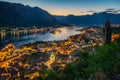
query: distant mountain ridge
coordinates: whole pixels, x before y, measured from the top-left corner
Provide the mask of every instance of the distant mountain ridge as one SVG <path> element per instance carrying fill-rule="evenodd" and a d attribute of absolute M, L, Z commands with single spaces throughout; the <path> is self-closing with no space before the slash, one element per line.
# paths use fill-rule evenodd
<path fill-rule="evenodd" d="M 46 11 L 37 7 L 24 6 L 24 5 L 16 3 L 12 3 L 0 1 L 0 27 L 7 26 L 35 26 L 33 25 L 38 26 L 47 26 L 60 25 L 64 25 L 60 22 L 53 16 Z"/>
<path fill-rule="evenodd" d="M 120 14 L 116 14 L 104 12 L 99 12 L 101 13 L 95 13 L 91 15 L 77 16 L 72 15 L 64 16 L 55 16 L 57 20 L 58 20 L 65 23 L 73 25 L 102 25 L 106 19 L 110 19 L 108 20 L 113 24 L 120 24 Z"/>

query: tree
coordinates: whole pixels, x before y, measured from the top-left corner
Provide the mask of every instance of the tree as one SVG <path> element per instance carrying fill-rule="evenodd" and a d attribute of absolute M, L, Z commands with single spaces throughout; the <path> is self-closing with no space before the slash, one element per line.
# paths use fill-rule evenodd
<path fill-rule="evenodd" d="M 77 56 L 81 58 L 77 60 L 73 63 L 70 63 L 66 65 L 66 67 L 62 70 L 64 71 L 60 71 L 63 73 L 57 73 L 57 71 L 55 71 L 51 70 L 46 73 L 48 75 L 43 79 L 50 80 L 86 80 L 92 78 L 94 80 L 99 80 L 97 79 L 104 80 L 112 80 L 116 77 L 114 77 L 114 74 L 119 73 L 120 73 L 120 67 L 119 69 L 120 65 L 120 45 L 119 43 L 117 44 L 106 44 L 102 46 L 97 46 L 95 47 L 95 51 L 91 53 L 87 52 L 86 51 L 81 53 L 81 54 Z"/>
<path fill-rule="evenodd" d="M 48 70 L 47 72 L 47 66 L 43 65 L 42 65 L 39 71 L 38 71 L 40 75 L 40 76 L 35 79 L 38 80 L 44 80 L 46 78 Z"/>

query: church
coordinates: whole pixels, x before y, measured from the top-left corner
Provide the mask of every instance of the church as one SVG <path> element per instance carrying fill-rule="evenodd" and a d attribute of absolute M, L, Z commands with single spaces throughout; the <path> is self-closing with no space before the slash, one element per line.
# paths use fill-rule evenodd
<path fill-rule="evenodd" d="M 103 38 L 104 44 L 106 44 L 111 43 L 111 39 L 112 31 L 111 25 L 108 19 L 107 19 L 104 24 L 103 27 Z"/>

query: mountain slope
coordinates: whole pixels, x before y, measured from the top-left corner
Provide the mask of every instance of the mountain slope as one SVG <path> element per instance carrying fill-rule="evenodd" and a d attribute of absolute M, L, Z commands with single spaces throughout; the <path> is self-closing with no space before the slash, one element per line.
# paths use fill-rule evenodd
<path fill-rule="evenodd" d="M 48 12 L 37 7 L 35 7 L 25 6 L 21 4 L 13 3 L 4 2 L 0 1 L 0 26 L 34 26 L 32 25 L 41 26 L 46 26 L 59 25 L 63 23 L 61 23 L 53 16 L 48 13 Z"/>
<path fill-rule="evenodd" d="M 120 14 L 115 14 L 103 12 L 99 13 L 94 13 L 93 15 L 89 15 L 79 16 L 70 15 L 63 17 L 65 16 L 55 16 L 56 18 L 57 19 L 62 22 L 73 25 L 73 24 L 78 25 L 96 25 L 94 24 L 98 25 L 102 25 L 106 19 L 107 17 L 109 19 L 112 24 L 120 24 Z"/>

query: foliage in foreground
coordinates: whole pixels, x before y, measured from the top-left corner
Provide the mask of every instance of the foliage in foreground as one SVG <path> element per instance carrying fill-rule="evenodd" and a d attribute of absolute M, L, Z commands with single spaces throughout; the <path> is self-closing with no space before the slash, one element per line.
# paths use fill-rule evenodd
<path fill-rule="evenodd" d="M 81 58 L 78 60 L 75 61 L 77 62 L 67 64 L 67 66 L 63 69 L 65 70 L 59 71 L 59 68 L 58 71 L 51 70 L 49 71 L 48 72 L 46 68 L 41 69 L 40 73 L 43 72 L 45 72 L 43 76 L 39 76 L 36 80 L 85 80 L 89 79 L 96 80 L 111 80 L 115 79 L 115 74 L 120 74 L 120 44 L 107 44 L 99 47 L 95 47 L 95 51 L 91 52 L 83 52 L 79 55 L 77 55 Z"/>

